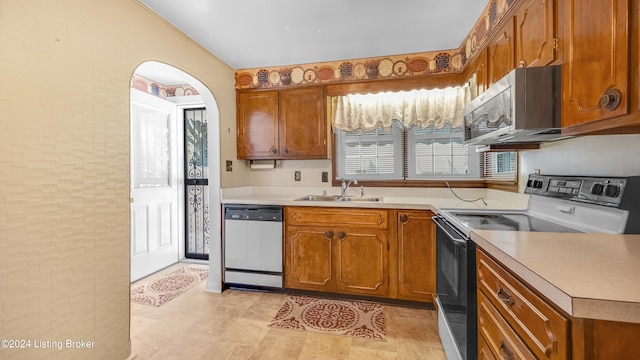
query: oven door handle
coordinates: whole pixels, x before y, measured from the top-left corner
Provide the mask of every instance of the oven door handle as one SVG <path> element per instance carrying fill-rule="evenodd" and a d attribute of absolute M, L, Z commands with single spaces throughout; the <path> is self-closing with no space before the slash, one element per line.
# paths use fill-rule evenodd
<path fill-rule="evenodd" d="M 445 219 L 440 216 L 435 216 L 431 218 L 437 226 L 447 235 L 449 239 L 455 243 L 462 245 L 468 244 L 463 235 L 449 224 Z"/>

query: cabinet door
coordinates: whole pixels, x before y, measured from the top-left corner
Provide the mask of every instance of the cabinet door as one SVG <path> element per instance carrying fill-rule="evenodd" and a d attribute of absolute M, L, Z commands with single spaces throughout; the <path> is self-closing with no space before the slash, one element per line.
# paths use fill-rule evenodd
<path fill-rule="evenodd" d="M 338 291 L 351 293 L 382 296 L 387 296 L 389 292 L 388 247 L 387 231 L 371 229 L 344 228 L 336 231 L 335 236 L 335 243 L 337 254 L 336 274 Z"/>
<path fill-rule="evenodd" d="M 563 95 L 562 102 L 562 122 L 564 127 L 610 118 L 627 114 L 628 110 L 629 36 L 629 10 L 630 2 L 626 0 L 569 0 L 562 2 L 565 4 L 559 23 L 565 24 L 560 44 L 565 58 L 562 77 Z M 616 106 L 616 93 L 620 93 L 619 102 Z"/>
<path fill-rule="evenodd" d="M 328 228 L 322 227 L 310 227 L 288 226 L 285 235 L 285 287 L 290 288 L 329 291 L 335 291 L 336 285 L 332 261 L 334 252 L 332 240 L 333 234 Z"/>
<path fill-rule="evenodd" d="M 468 66 L 469 70 L 468 74 L 467 79 L 468 80 L 475 75 L 475 94 L 472 94 L 477 97 L 485 91 L 487 87 L 488 76 L 487 71 L 488 71 L 487 64 L 487 50 L 485 47 L 478 55 L 478 57 Z"/>
<path fill-rule="evenodd" d="M 435 225 L 432 220 L 434 214 L 429 211 L 402 211 L 398 214 L 398 229 L 397 233 L 398 253 L 398 294 L 400 298 L 411 300 L 422 300 L 433 301 L 436 290 L 436 264 Z"/>
<path fill-rule="evenodd" d="M 327 158 L 327 122 L 325 115 L 324 88 L 306 88 L 302 89 L 282 90 L 280 94 L 280 139 L 281 143 L 280 154 L 281 158 Z"/>
<path fill-rule="evenodd" d="M 514 19 L 510 18 L 496 34 L 487 47 L 488 57 L 488 76 L 489 86 L 498 81 L 514 68 L 515 51 L 514 36 Z"/>
<path fill-rule="evenodd" d="M 516 66 L 520 67 L 539 66 L 543 66 L 548 64 L 555 60 L 554 38 L 556 33 L 554 29 L 554 0 L 527 0 L 521 5 L 516 14 L 516 32 L 517 36 L 516 49 L 517 53 Z"/>
<path fill-rule="evenodd" d="M 241 92 L 237 94 L 237 155 L 238 159 L 261 159 L 277 157 L 279 152 L 278 147 L 278 91 L 261 91 L 259 92 Z"/>

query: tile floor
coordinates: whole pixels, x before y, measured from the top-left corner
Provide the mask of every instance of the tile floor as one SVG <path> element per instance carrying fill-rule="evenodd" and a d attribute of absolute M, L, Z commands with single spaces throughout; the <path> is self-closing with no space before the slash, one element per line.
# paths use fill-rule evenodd
<path fill-rule="evenodd" d="M 437 317 L 435 311 L 386 305 L 388 342 L 373 341 L 348 337 L 317 334 L 299 331 L 274 329 L 266 327 L 281 305 L 286 295 L 251 291 L 227 290 L 220 294 L 205 292 L 205 280 L 183 294 L 160 307 L 131 304 L 131 331 L 132 353 L 136 355 L 136 360 L 209 359 L 215 360 L 272 359 L 284 360 L 295 359 L 380 359 L 415 360 L 419 359 L 446 360 L 437 331 Z"/>

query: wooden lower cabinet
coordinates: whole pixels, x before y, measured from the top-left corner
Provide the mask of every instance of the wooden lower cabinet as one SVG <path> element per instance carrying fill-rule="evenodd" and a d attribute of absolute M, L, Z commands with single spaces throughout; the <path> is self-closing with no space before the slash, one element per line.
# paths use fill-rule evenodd
<path fill-rule="evenodd" d="M 341 292 L 380 296 L 386 296 L 389 294 L 388 247 L 387 230 L 348 228 L 342 228 L 336 232 L 334 243 L 337 252 L 336 263 L 337 290 Z"/>
<path fill-rule="evenodd" d="M 332 236 L 328 236 L 327 231 L 324 227 L 300 226 L 288 226 L 285 232 L 285 287 L 325 291 L 336 291 L 336 279 L 334 273 L 334 266 L 332 260 L 335 256 Z"/>
<path fill-rule="evenodd" d="M 353 294 L 422 302 L 434 302 L 436 265 L 435 250 L 435 226 L 432 220 L 434 213 L 426 210 L 411 210 L 315 207 L 287 207 L 285 211 L 285 288 Z"/>
<path fill-rule="evenodd" d="M 285 207 L 285 287 L 291 288 L 387 297 L 389 293 L 389 254 L 387 210 L 369 209 L 348 209 L 309 207 Z"/>
<path fill-rule="evenodd" d="M 509 325 L 482 292 L 479 292 L 477 301 L 478 307 L 478 335 L 486 345 L 486 349 L 483 351 L 489 352 L 495 356 L 495 358 L 537 360 L 536 356 L 532 353 L 521 339 Z"/>
<path fill-rule="evenodd" d="M 478 346 L 477 353 L 479 359 L 552 359 L 575 360 L 625 360 L 640 359 L 640 324 L 569 317 L 556 310 L 552 304 L 537 294 L 525 283 L 514 276 L 504 267 L 480 249 L 477 249 L 477 274 Z"/>
<path fill-rule="evenodd" d="M 436 291 L 436 258 L 435 225 L 432 219 L 434 213 L 430 211 L 399 210 L 394 212 L 397 223 L 397 232 L 398 286 L 398 298 L 410 300 L 433 302 Z"/>
<path fill-rule="evenodd" d="M 482 336 L 479 336 L 478 341 L 478 359 L 481 360 L 496 360 L 496 358 L 493 354 L 488 345 Z"/>
<path fill-rule="evenodd" d="M 537 295 L 524 284 L 478 248 L 476 257 L 477 263 L 478 310 L 478 333 L 484 335 L 491 332 L 485 330 L 492 319 L 509 339 L 492 340 L 485 338 L 497 358 L 509 352 L 523 355 L 514 358 L 549 359 L 569 359 L 570 342 L 569 319 L 557 311 L 545 300 Z M 496 352 L 500 350 L 503 354 Z"/>

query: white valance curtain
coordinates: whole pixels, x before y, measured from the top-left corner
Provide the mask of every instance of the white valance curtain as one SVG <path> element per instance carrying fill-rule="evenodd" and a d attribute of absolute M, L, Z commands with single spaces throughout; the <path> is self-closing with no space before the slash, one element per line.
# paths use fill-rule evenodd
<path fill-rule="evenodd" d="M 464 126 L 463 111 L 464 107 L 471 99 L 470 86 L 461 86 L 442 89 L 422 90 L 415 90 L 404 92 L 390 92 L 371 94 L 353 94 L 331 97 L 331 108 L 332 124 L 334 128 L 346 131 L 362 130 L 366 132 L 381 128 L 390 131 L 393 119 L 399 120 L 407 128 L 418 125 L 422 129 L 434 126 L 437 130 L 449 125 L 453 128 L 458 128 Z"/>

